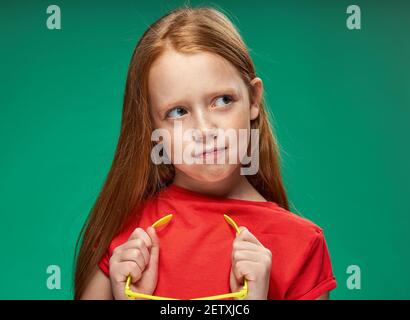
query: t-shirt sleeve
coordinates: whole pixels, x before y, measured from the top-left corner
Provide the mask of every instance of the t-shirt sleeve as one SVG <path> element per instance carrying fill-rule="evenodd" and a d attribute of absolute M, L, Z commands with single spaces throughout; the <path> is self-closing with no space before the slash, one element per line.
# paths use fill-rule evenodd
<path fill-rule="evenodd" d="M 110 257 L 109 254 L 109 250 L 108 248 L 100 260 L 98 264 L 99 267 L 108 278 L 109 276 L 109 261 Z"/>
<path fill-rule="evenodd" d="M 336 280 L 333 274 L 331 261 L 328 249 L 322 229 L 318 229 L 313 238 L 305 253 L 305 258 L 302 263 L 298 272 L 287 292 L 285 298 L 291 300 L 313 300 L 318 298 L 324 293 L 333 289 L 337 286 Z"/>

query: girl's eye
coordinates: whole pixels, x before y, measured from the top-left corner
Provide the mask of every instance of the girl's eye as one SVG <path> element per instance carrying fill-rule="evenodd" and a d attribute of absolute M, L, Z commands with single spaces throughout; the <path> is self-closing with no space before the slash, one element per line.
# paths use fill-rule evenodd
<path fill-rule="evenodd" d="M 172 119 L 180 117 L 187 113 L 185 109 L 181 107 L 175 107 L 166 113 L 166 118 L 170 118 Z M 218 97 L 215 101 L 215 105 L 219 106 L 218 105 L 218 100 L 222 101 L 223 106 L 228 104 L 232 102 L 233 101 L 233 97 L 229 95 L 225 95 Z"/>
<path fill-rule="evenodd" d="M 168 118 L 177 118 L 183 115 L 187 112 L 184 109 L 180 107 L 177 107 L 172 109 L 166 114 L 167 119 Z M 183 114 L 181 113 L 184 112 L 186 112 Z"/>
<path fill-rule="evenodd" d="M 218 97 L 216 100 L 216 102 L 219 100 L 223 102 L 222 103 L 226 104 L 224 105 L 228 104 L 233 101 L 233 98 L 231 96 L 227 95 L 225 95 Z M 216 103 L 214 103 L 216 104 L 218 103 Z"/>

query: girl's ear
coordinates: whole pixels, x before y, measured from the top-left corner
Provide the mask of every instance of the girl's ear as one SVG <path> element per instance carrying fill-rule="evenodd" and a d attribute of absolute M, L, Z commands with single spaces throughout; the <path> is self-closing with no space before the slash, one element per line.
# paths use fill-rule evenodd
<path fill-rule="evenodd" d="M 252 91 L 253 95 L 250 99 L 251 103 L 250 108 L 250 119 L 253 120 L 257 118 L 259 114 L 259 106 L 261 102 L 263 91 L 263 84 L 262 80 L 258 77 L 253 78 L 250 83 L 252 87 Z"/>

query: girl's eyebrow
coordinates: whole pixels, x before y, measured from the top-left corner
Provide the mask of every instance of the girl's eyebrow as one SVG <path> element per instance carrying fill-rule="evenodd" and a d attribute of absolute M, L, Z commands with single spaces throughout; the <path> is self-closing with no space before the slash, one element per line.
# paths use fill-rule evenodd
<path fill-rule="evenodd" d="M 233 96 L 239 97 L 240 93 L 237 88 L 231 87 L 227 87 L 223 89 L 218 89 L 213 91 L 209 93 L 204 96 L 205 100 L 215 96 L 226 94 L 235 95 Z M 179 99 L 181 100 L 176 100 L 173 102 L 161 104 L 163 105 L 159 108 L 162 110 L 175 107 L 176 106 L 183 104 L 187 101 L 183 99 Z"/>

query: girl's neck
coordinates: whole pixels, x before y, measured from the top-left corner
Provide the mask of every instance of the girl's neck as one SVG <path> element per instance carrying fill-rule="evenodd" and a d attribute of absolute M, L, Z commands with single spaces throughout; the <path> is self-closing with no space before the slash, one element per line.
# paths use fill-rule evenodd
<path fill-rule="evenodd" d="M 210 182 L 199 181 L 191 178 L 180 171 L 176 169 L 175 177 L 173 183 L 176 185 L 192 191 L 212 196 L 218 196 L 232 199 L 236 199 L 256 201 L 267 201 L 250 183 L 247 178 L 239 173 L 240 167 L 238 170 L 234 172 L 228 177 L 220 181 Z"/>

